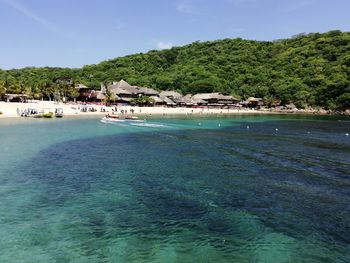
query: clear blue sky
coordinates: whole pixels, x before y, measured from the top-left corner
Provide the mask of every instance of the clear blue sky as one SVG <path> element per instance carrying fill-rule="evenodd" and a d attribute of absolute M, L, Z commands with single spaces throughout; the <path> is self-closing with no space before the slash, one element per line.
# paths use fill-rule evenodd
<path fill-rule="evenodd" d="M 0 68 L 5 69 L 29 66 L 45 66 L 78 67 L 125 55 L 187 44 L 198 40 L 202 41 L 237 37 L 260 40 L 270 40 L 289 37 L 302 32 L 323 32 L 334 29 L 345 31 L 350 31 L 350 0 L 173 0 L 12 0 L 0 0 Z"/>

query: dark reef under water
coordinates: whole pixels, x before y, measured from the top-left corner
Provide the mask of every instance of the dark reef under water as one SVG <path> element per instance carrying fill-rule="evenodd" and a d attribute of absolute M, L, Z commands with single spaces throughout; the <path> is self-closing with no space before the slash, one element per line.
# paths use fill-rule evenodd
<path fill-rule="evenodd" d="M 44 262 L 50 260 L 61 262 L 226 262 L 350 262 L 350 139 L 343 133 L 350 128 L 350 122 L 299 120 L 269 120 L 259 121 L 247 118 L 221 128 L 191 127 L 184 129 L 155 129 L 134 133 L 127 130 L 123 133 L 61 141 L 42 149 L 15 168 L 8 168 L 0 180 L 7 190 L 1 188 L 0 225 L 1 259 L 16 258 L 25 262 Z"/>

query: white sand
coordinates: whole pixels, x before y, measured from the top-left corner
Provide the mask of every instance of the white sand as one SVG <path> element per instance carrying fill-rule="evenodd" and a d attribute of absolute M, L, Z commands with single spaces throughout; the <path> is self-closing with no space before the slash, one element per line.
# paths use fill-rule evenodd
<path fill-rule="evenodd" d="M 63 108 L 64 116 L 83 116 L 100 115 L 104 115 L 108 113 L 112 114 L 116 106 L 108 107 L 101 105 L 95 105 L 89 104 L 87 106 L 95 108 L 98 111 L 94 112 L 82 112 L 81 108 L 86 107 L 82 104 L 70 104 L 58 103 L 47 101 L 35 101 L 27 103 L 14 103 L 0 102 L 0 110 L 2 114 L 0 118 L 13 117 L 19 117 L 16 110 L 23 111 L 29 108 L 32 108 L 40 110 L 43 109 L 50 109 L 54 112 L 55 108 Z M 134 111 L 133 115 L 188 115 L 195 114 L 193 115 L 222 114 L 228 114 L 261 113 L 266 113 L 261 111 L 249 110 L 220 109 L 194 108 L 190 108 L 177 107 L 175 108 L 158 106 L 160 107 L 147 107 L 125 106 L 117 106 L 117 114 L 120 114 L 121 110 L 127 111 L 127 114 L 132 114 L 130 111 L 132 108 Z M 106 112 L 100 111 L 105 108 Z"/>

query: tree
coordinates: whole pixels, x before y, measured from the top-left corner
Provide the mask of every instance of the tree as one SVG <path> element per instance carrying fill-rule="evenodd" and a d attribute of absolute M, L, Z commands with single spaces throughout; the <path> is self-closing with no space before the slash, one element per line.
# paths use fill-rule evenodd
<path fill-rule="evenodd" d="M 311 106 L 319 106 L 331 108 L 343 107 L 344 102 L 341 96 L 349 92 L 350 80 L 350 57 L 349 53 L 350 33 L 335 30 L 326 33 L 300 34 L 297 37 L 270 42 L 255 41 L 239 39 L 227 39 L 218 41 L 196 42 L 189 45 L 168 50 L 154 51 L 127 56 L 102 62 L 98 64 L 85 66 L 79 69 L 59 68 L 29 68 L 9 70 L 0 70 L 0 80 L 7 93 L 31 93 L 34 98 L 52 99 L 54 91 L 58 90 L 62 96 L 72 97 L 70 89 L 76 82 L 83 83 L 91 89 L 99 89 L 101 82 L 110 82 L 124 79 L 134 85 L 145 86 L 163 90 L 178 90 L 183 93 L 222 92 L 236 94 L 244 98 L 252 96 L 269 98 L 283 103 L 293 102 L 300 107 Z M 114 100 L 111 96 L 108 100 Z"/>
<path fill-rule="evenodd" d="M 115 101 L 115 97 L 113 93 L 108 88 L 107 84 L 106 83 L 104 84 L 105 90 L 105 94 L 104 92 L 105 98 L 104 100 L 106 105 L 111 102 Z"/>
<path fill-rule="evenodd" d="M 3 81 L 0 81 L 0 97 L 6 93 L 6 88 Z"/>
<path fill-rule="evenodd" d="M 190 84 L 190 88 L 193 93 L 209 93 L 213 92 L 216 86 L 214 82 L 215 81 L 213 81 L 209 79 L 203 79 L 205 80 L 200 80 L 194 81 L 194 82 Z"/>
<path fill-rule="evenodd" d="M 71 87 L 67 90 L 67 94 L 68 98 L 75 100 L 75 99 L 79 97 L 80 93 L 79 92 L 76 88 L 72 87 Z"/>
<path fill-rule="evenodd" d="M 341 95 L 337 98 L 337 101 L 338 109 L 343 110 L 349 110 L 350 108 L 350 92 L 346 93 L 345 93 Z"/>
<path fill-rule="evenodd" d="M 137 98 L 132 100 L 132 102 L 137 104 L 138 105 L 142 106 L 154 104 L 155 102 L 155 100 L 154 99 L 149 97 L 150 96 L 141 95 L 143 96 L 141 96 Z"/>

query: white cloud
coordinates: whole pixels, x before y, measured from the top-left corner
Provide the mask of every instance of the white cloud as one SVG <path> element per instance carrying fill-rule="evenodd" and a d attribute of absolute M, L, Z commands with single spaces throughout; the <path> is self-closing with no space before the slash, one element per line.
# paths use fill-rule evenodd
<path fill-rule="evenodd" d="M 166 42 L 160 41 L 158 42 L 157 43 L 157 49 L 163 50 L 161 49 L 169 49 L 173 47 L 173 44 L 170 42 Z"/>
<path fill-rule="evenodd" d="M 176 9 L 178 12 L 185 13 L 192 13 L 193 11 L 193 7 L 190 5 L 183 3 L 179 3 L 178 5 L 177 3 Z"/>

